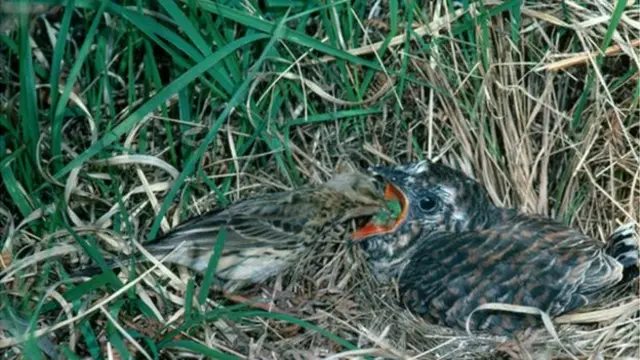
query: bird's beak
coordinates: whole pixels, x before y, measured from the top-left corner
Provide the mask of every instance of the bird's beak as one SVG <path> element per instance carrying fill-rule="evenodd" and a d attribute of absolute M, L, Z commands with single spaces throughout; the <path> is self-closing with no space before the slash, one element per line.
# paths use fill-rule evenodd
<path fill-rule="evenodd" d="M 381 235 L 393 232 L 403 223 L 407 216 L 409 201 L 405 193 L 400 188 L 388 182 L 385 187 L 384 196 L 385 200 L 394 200 L 399 202 L 401 207 L 401 212 L 395 223 L 391 226 L 380 225 L 370 221 L 363 227 L 359 229 L 352 234 L 352 241 L 356 242 L 371 236 L 377 235 Z"/>

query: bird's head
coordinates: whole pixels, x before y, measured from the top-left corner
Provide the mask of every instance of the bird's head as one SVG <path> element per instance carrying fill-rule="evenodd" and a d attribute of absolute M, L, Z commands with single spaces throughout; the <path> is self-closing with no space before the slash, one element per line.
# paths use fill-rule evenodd
<path fill-rule="evenodd" d="M 377 180 L 386 183 L 385 198 L 399 201 L 401 207 L 400 216 L 391 225 L 381 226 L 371 222 L 353 233 L 352 240 L 360 244 L 373 262 L 380 261 L 389 265 L 404 261 L 410 254 L 418 239 L 423 239 L 431 233 L 439 231 L 461 232 L 486 226 L 495 214 L 496 208 L 481 185 L 461 172 L 447 166 L 426 160 L 397 167 L 373 167 L 368 170 Z"/>

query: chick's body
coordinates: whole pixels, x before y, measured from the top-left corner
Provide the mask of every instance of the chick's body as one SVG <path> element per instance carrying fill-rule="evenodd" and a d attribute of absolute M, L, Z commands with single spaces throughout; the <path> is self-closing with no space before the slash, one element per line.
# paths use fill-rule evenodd
<path fill-rule="evenodd" d="M 367 233 L 361 243 L 379 279 L 398 279 L 401 299 L 408 309 L 434 322 L 464 330 L 468 321 L 471 328 L 505 336 L 541 323 L 539 317 L 491 310 L 474 311 L 483 304 L 498 303 L 535 307 L 555 316 L 578 309 L 597 299 L 606 290 L 619 283 L 625 273 L 633 273 L 638 265 L 638 242 L 635 224 L 630 224 L 617 229 L 606 244 L 550 218 L 495 206 L 479 183 L 444 165 L 425 161 L 396 168 L 374 168 L 372 172 L 392 184 L 401 195 L 404 205 L 403 216 L 392 231 L 385 233 Z"/>

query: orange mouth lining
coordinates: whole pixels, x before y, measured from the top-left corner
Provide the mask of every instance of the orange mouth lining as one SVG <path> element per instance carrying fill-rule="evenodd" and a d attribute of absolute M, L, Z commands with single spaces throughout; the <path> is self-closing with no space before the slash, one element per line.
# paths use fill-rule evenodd
<path fill-rule="evenodd" d="M 369 222 L 363 227 L 359 229 L 352 234 L 352 241 L 358 241 L 371 236 L 387 234 L 394 231 L 403 223 L 406 218 L 408 210 L 408 199 L 402 190 L 401 190 L 396 186 L 388 182 L 385 187 L 384 198 L 387 200 L 394 200 L 399 202 L 401 207 L 401 212 L 393 226 L 385 226 Z"/>

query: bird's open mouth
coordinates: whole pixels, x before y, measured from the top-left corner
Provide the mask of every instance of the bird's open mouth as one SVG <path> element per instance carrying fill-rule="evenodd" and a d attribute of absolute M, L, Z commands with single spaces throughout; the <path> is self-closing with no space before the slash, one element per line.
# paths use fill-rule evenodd
<path fill-rule="evenodd" d="M 396 186 L 388 182 L 385 187 L 384 196 L 386 200 L 397 202 L 399 205 L 399 211 L 395 214 L 386 213 L 385 219 L 381 221 L 378 219 L 373 219 L 357 230 L 352 235 L 352 240 L 356 242 L 371 236 L 386 234 L 394 231 L 403 223 L 406 218 L 408 209 L 408 199 L 404 192 Z"/>

